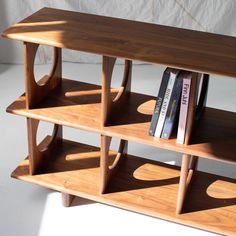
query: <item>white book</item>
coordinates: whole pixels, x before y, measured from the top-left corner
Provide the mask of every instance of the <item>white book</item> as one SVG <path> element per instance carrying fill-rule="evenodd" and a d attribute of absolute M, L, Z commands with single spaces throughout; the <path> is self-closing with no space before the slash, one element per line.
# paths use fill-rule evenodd
<path fill-rule="evenodd" d="M 180 111 L 178 127 L 177 136 L 177 143 L 180 144 L 184 144 L 185 135 L 186 129 L 187 118 L 188 110 L 189 99 L 191 82 L 191 73 L 186 73 L 185 78 L 184 76 L 183 83 L 182 92 L 180 104 Z"/>
<path fill-rule="evenodd" d="M 176 78 L 179 72 L 179 70 L 174 69 L 172 70 L 174 71 L 170 72 L 170 76 L 166 90 L 165 94 L 161 108 L 161 109 L 157 124 L 154 136 L 160 138 L 161 136 L 162 131 L 164 124 L 167 112 L 170 100 L 170 99 L 174 85 Z"/>

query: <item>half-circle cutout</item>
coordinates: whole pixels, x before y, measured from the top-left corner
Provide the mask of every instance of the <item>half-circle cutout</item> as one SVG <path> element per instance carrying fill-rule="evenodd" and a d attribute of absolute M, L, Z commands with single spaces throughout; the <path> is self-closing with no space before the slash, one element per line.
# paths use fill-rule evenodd
<path fill-rule="evenodd" d="M 38 45 L 40 46 L 38 47 L 34 58 L 33 69 L 33 75 L 35 83 L 39 86 L 43 86 L 47 84 L 52 77 L 53 77 L 55 73 L 60 59 L 59 54 L 59 48 L 42 45 Z M 45 65 L 35 65 L 35 60 L 38 54 L 39 55 L 41 54 L 45 54 L 45 62 L 48 63 L 45 67 Z M 42 53 L 42 51 L 48 52 L 46 53 Z"/>
<path fill-rule="evenodd" d="M 112 99 L 113 97 L 112 101 L 115 102 L 119 100 L 129 86 L 130 79 L 129 77 L 131 72 L 132 62 L 126 59 L 123 65 L 117 65 L 117 63 L 116 62 L 113 68 L 112 73 L 111 87 L 115 86 L 116 87 L 111 89 Z M 123 77 L 120 78 L 121 71 L 123 71 Z M 120 84 L 120 86 L 116 86 L 119 84 Z"/>
<path fill-rule="evenodd" d="M 36 144 L 39 152 L 45 152 L 55 140 L 55 138 L 56 138 L 59 126 L 55 124 L 48 123 L 46 122 L 40 121 L 38 127 L 37 126 L 36 139 Z M 46 146 L 42 144 L 43 140 L 48 136 L 50 136 L 50 140 L 48 141 L 47 142 Z"/>

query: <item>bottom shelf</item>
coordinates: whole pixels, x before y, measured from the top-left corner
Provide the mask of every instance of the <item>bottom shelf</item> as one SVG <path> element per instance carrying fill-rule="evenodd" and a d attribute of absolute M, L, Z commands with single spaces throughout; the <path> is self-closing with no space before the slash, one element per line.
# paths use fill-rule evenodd
<path fill-rule="evenodd" d="M 211 231 L 223 234 L 236 235 L 236 181 L 232 179 L 218 176 L 201 172 L 197 172 L 192 184 L 191 189 L 185 202 L 184 213 L 180 215 L 175 215 L 175 208 L 178 190 L 179 174 L 179 168 L 177 167 L 129 155 L 122 165 L 117 173 L 112 180 L 106 194 L 101 195 L 98 191 L 99 187 L 99 169 L 100 149 L 96 147 L 70 141 L 64 140 L 62 145 L 61 152 L 51 159 L 47 164 L 42 173 L 34 176 L 29 175 L 29 163 L 27 159 L 22 162 L 12 174 L 12 177 L 62 192 L 67 193 L 133 211 L 194 227 Z M 110 153 L 112 157 L 114 153 Z"/>

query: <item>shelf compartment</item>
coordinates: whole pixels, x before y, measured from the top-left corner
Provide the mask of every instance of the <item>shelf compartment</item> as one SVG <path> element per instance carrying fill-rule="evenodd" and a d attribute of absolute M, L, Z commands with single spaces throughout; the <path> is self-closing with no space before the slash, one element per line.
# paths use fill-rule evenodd
<path fill-rule="evenodd" d="M 58 191 L 89 199 L 121 208 L 133 211 L 187 225 L 224 234 L 235 235 L 236 229 L 235 223 L 236 217 L 236 181 L 231 179 L 197 171 L 193 181 L 193 185 L 187 197 L 182 215 L 175 215 L 175 206 L 177 197 L 179 177 L 180 172 L 178 167 L 165 164 L 142 158 L 129 155 L 124 161 L 108 186 L 106 194 L 99 194 L 99 173 L 100 149 L 96 147 L 70 141 L 64 140 L 59 152 L 49 160 L 41 173 L 37 175 L 29 175 L 29 162 L 26 158 L 16 169 L 12 174 L 12 177 Z M 110 151 L 110 155 L 111 159 L 115 156 L 115 152 Z M 42 143 L 47 143 L 50 137 L 47 137 Z"/>
<path fill-rule="evenodd" d="M 177 152 L 184 153 L 216 160 L 234 163 L 236 162 L 236 113 L 210 108 L 206 108 L 201 119 L 193 133 L 192 140 L 192 144 L 186 145 L 176 144 L 176 139 L 174 138 L 167 140 L 159 139 L 148 135 L 148 131 L 153 110 L 155 103 L 155 97 L 147 95 L 132 92 L 127 102 L 118 115 L 111 117 L 112 122 L 106 127 L 101 127 L 101 116 L 100 112 L 101 106 L 101 86 L 71 80 L 63 79 L 62 86 L 50 93 L 48 97 L 42 101 L 38 108 L 27 110 L 25 104 L 25 96 L 23 95 L 10 105 L 7 109 L 8 112 L 15 114 L 71 127 L 100 133 L 109 136 L 114 136 L 120 138 L 154 146 Z M 113 90 L 114 96 L 117 90 Z"/>

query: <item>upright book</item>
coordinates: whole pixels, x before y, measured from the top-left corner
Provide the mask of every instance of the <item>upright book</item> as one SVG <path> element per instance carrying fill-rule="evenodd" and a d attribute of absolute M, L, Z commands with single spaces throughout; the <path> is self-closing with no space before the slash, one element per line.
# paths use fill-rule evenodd
<path fill-rule="evenodd" d="M 197 104 L 198 92 L 199 83 L 201 76 L 201 74 L 199 73 L 191 72 L 191 81 L 189 93 L 189 98 L 187 108 L 187 113 L 185 121 L 185 129 L 181 132 L 183 132 L 183 136 L 181 140 L 178 141 L 178 133 L 177 136 L 177 142 L 182 144 L 184 144 L 188 145 L 190 142 L 192 130 L 196 119 L 195 115 L 196 113 Z M 181 117 L 180 120 L 182 119 Z M 179 133 L 179 128 L 178 131 Z"/>
<path fill-rule="evenodd" d="M 156 128 L 156 127 L 158 120 L 161 108 L 165 93 L 168 83 L 170 75 L 171 69 L 172 68 L 166 68 L 166 69 L 163 74 L 162 78 L 161 83 L 158 94 L 152 118 L 151 123 L 149 130 L 149 134 L 153 136 L 154 136 Z"/>
<path fill-rule="evenodd" d="M 175 81 L 172 93 L 170 99 L 169 105 L 168 107 L 166 116 L 163 129 L 162 131 L 161 138 L 165 139 L 169 139 L 172 133 L 174 127 L 177 121 L 178 116 L 179 112 L 179 108 L 180 98 L 182 90 L 183 79 L 185 75 L 185 71 L 181 71 L 177 77 Z"/>
<path fill-rule="evenodd" d="M 168 107 L 169 105 L 170 99 L 173 89 L 175 82 L 176 79 L 180 71 L 181 70 L 170 68 L 170 74 L 169 79 L 165 93 L 163 101 L 161 107 L 160 113 L 158 119 L 154 136 L 160 138 L 161 136 L 162 131 L 164 124 L 167 112 Z"/>
<path fill-rule="evenodd" d="M 186 129 L 186 125 L 188 109 L 189 99 L 190 93 L 191 79 L 192 73 L 187 71 L 184 71 L 183 74 L 183 81 L 181 98 L 180 105 L 180 109 L 178 126 L 177 137 L 177 143 L 182 144 L 184 144 L 185 133 Z"/>

